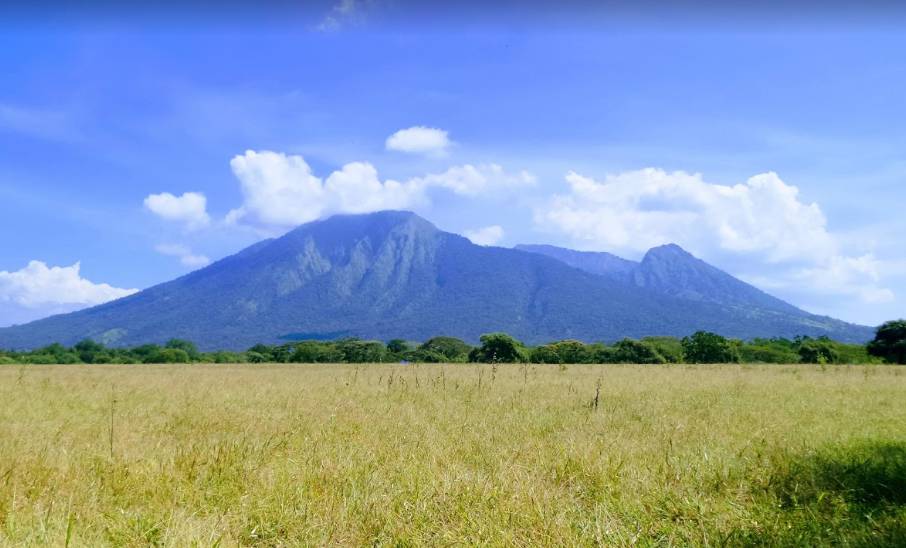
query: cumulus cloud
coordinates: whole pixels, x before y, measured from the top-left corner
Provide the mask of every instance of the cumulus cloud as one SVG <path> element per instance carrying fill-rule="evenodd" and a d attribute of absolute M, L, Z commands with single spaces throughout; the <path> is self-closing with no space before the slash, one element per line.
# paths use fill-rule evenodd
<path fill-rule="evenodd" d="M 600 182 L 574 172 L 565 175 L 571 193 L 555 197 L 550 208 L 536 211 L 535 219 L 538 224 L 564 232 L 575 239 L 618 249 L 644 250 L 659 244 L 679 242 L 701 248 L 714 244 L 726 250 L 741 252 L 762 252 L 768 260 L 775 262 L 804 257 L 826 257 L 833 251 L 834 243 L 826 228 L 826 220 L 818 205 L 800 202 L 797 188 L 786 184 L 774 173 L 764 173 L 750 178 L 746 183 L 729 186 L 705 182 L 701 175 L 682 172 L 669 172 L 651 168 L 608 176 Z"/>
<path fill-rule="evenodd" d="M 541 228 L 564 233 L 582 247 L 611 250 L 642 251 L 657 245 L 674 242 L 706 255 L 717 252 L 748 256 L 785 268 L 775 279 L 786 285 L 810 285 L 812 289 L 857 296 L 868 302 L 892 299 L 892 292 L 878 285 L 880 278 L 880 263 L 870 255 L 849 256 L 841 252 L 837 239 L 828 231 L 826 219 L 818 204 L 801 201 L 798 188 L 784 182 L 775 172 L 754 175 L 745 182 L 731 186 L 706 182 L 701 175 L 650 168 L 607 176 L 599 181 L 570 171 L 566 176 L 569 192 L 554 197 L 549 207 L 535 209 L 535 223 Z"/>
<path fill-rule="evenodd" d="M 504 229 L 498 225 L 493 225 L 471 230 L 466 230 L 463 235 L 477 245 L 486 246 L 492 246 L 498 244 L 502 239 L 504 235 Z"/>
<path fill-rule="evenodd" d="M 429 175 L 413 180 L 423 187 L 435 186 L 448 189 L 457 194 L 468 196 L 475 196 L 498 188 L 511 188 L 534 185 L 536 181 L 535 177 L 527 171 L 522 171 L 515 174 L 508 173 L 500 166 L 496 164 L 488 164 L 476 166 L 468 164 L 461 166 L 455 166 L 442 173 Z"/>
<path fill-rule="evenodd" d="M 399 130 L 387 138 L 385 145 L 388 150 L 400 151 L 409 153 L 430 154 L 439 155 L 445 153 L 452 143 L 449 139 L 447 131 L 423 126 L 416 126 L 405 129 Z"/>
<path fill-rule="evenodd" d="M 792 272 L 790 278 L 794 281 L 806 284 L 813 291 L 833 295 L 847 295 L 855 297 L 866 303 L 877 304 L 895 301 L 895 295 L 890 289 L 878 286 L 885 266 L 884 262 L 879 260 L 869 253 L 856 257 L 851 257 L 836 255 L 819 265 L 797 269 Z"/>
<path fill-rule="evenodd" d="M 195 192 L 187 192 L 178 197 L 165 191 L 164 193 L 148 195 L 143 202 L 148 210 L 166 220 L 181 222 L 189 229 L 197 229 L 205 226 L 211 221 L 206 209 L 206 198 L 204 194 Z"/>
<path fill-rule="evenodd" d="M 211 261 L 207 256 L 193 253 L 189 247 L 179 244 L 160 244 L 154 247 L 157 252 L 164 255 L 177 257 L 184 266 L 192 268 L 200 268 L 208 265 Z"/>
<path fill-rule="evenodd" d="M 104 283 L 94 283 L 80 276 L 80 262 L 67 267 L 50 267 L 42 261 L 32 260 L 26 267 L 14 272 L 0 271 L 0 301 L 7 302 L 29 308 L 45 307 L 49 305 L 70 305 L 78 308 L 96 305 L 133 294 L 139 290 L 117 288 Z"/>
<path fill-rule="evenodd" d="M 398 182 L 391 179 L 381 183 L 376 169 L 369 163 L 356 162 L 344 165 L 341 170 L 333 172 L 327 179 L 324 187 L 330 201 L 326 204 L 325 208 L 348 213 L 361 213 L 386 209 L 406 208 L 418 204 L 424 200 L 422 193 L 424 187 L 418 181 Z"/>
<path fill-rule="evenodd" d="M 402 209 L 415 207 L 429 203 L 427 192 L 430 188 L 444 188 L 461 195 L 475 195 L 497 189 L 534 183 L 534 178 L 526 172 L 511 174 L 494 164 L 477 166 L 469 165 L 453 167 L 442 173 L 413 178 L 405 181 L 381 180 L 374 166 L 366 162 L 353 162 L 332 173 L 324 180 L 315 175 L 303 157 L 275 152 L 250 150 L 231 159 L 231 167 L 240 183 L 244 199 L 242 206 L 229 212 L 225 219 L 228 224 L 244 221 L 278 227 L 292 226 L 314 220 L 330 213 L 361 213 L 387 209 Z"/>
<path fill-rule="evenodd" d="M 324 191 L 321 179 L 313 175 L 311 168 L 302 157 L 269 151 L 258 152 L 250 150 L 244 154 L 235 156 L 230 163 L 234 175 L 239 179 L 244 199 L 244 206 L 227 214 L 227 222 L 235 222 L 249 214 L 254 215 L 263 224 L 284 225 L 292 225 L 318 218 L 323 211 Z"/>

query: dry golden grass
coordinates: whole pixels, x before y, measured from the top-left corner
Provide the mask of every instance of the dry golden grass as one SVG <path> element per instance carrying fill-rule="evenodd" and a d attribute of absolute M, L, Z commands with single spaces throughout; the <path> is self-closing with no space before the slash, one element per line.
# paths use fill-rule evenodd
<path fill-rule="evenodd" d="M 343 365 L 67 366 L 3 366 L 0 378 L 0 545 L 161 545 L 170 546 L 426 544 L 557 545 L 622 545 L 817 544 L 836 541 L 853 545 L 897 544 L 906 541 L 906 500 L 896 492 L 906 479 L 906 367 L 730 366 L 518 366 L 460 365 L 431 366 Z"/>

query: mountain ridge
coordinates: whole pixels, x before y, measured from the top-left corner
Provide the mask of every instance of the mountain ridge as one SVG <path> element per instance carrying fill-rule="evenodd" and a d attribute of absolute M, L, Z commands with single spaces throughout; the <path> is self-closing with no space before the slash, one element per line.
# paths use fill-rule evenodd
<path fill-rule="evenodd" d="M 476 246 L 461 236 L 439 230 L 433 224 L 411 212 L 385 211 L 359 215 L 337 215 L 297 227 L 279 238 L 262 241 L 199 270 L 107 304 L 0 330 L 0 347 L 31 348 L 55 342 L 70 344 L 89 337 L 111 345 L 131 345 L 163 341 L 175 337 L 193 340 L 203 349 L 243 349 L 259 342 L 272 343 L 301 334 L 315 338 L 337 334 L 385 340 L 397 337 L 420 341 L 436 335 L 456 336 L 474 343 L 483 332 L 505 331 L 532 344 L 567 338 L 591 341 L 658 335 L 686 335 L 701 328 L 740 338 L 760 336 L 826 335 L 845 340 L 870 339 L 869 328 L 817 316 L 767 307 L 751 308 L 669 294 L 653 283 L 670 270 L 655 261 L 649 286 L 585 271 L 543 254 L 516 249 Z M 704 266 L 688 272 L 707 271 Z"/>

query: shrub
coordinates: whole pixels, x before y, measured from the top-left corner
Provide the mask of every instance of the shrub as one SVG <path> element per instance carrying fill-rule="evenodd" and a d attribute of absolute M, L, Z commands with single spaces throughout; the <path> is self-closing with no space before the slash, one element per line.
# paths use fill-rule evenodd
<path fill-rule="evenodd" d="M 498 363 L 523 363 L 528 362 L 528 353 L 523 344 L 512 337 L 504 333 L 493 333 L 480 336 L 481 346 L 472 350 L 469 355 L 469 362 Z"/>
<path fill-rule="evenodd" d="M 733 344 L 729 339 L 714 333 L 702 331 L 698 331 L 691 336 L 682 339 L 682 344 L 685 361 L 689 363 L 734 363 L 739 361 L 739 354 L 737 345 Z"/>
<path fill-rule="evenodd" d="M 883 358 L 889 362 L 899 364 L 906 364 L 906 320 L 901 319 L 887 322 L 878 327 L 875 337 L 867 346 L 867 350 L 871 355 Z"/>
<path fill-rule="evenodd" d="M 446 361 L 455 362 L 463 362 L 467 360 L 469 353 L 472 349 L 470 345 L 457 338 L 444 336 L 438 336 L 430 339 L 421 345 L 418 350 L 430 352 L 444 356 Z"/>
<path fill-rule="evenodd" d="M 648 343 L 627 338 L 616 343 L 613 348 L 614 352 L 612 359 L 619 363 L 656 364 L 660 364 L 667 363 L 667 360 L 658 352 L 654 346 Z"/>

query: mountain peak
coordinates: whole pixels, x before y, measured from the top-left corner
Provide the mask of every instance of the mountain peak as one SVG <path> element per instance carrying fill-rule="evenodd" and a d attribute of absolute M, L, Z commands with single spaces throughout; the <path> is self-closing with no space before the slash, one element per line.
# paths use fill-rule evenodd
<path fill-rule="evenodd" d="M 696 259 L 693 255 L 677 244 L 673 243 L 666 244 L 654 247 L 648 250 L 645 255 L 643 261 L 650 258 L 671 259 Z"/>
<path fill-rule="evenodd" d="M 382 210 L 374 212 L 349 214 L 345 213 L 335 214 L 325 218 L 301 225 L 294 230 L 302 230 L 320 225 L 332 228 L 342 225 L 353 225 L 366 226 L 372 229 L 389 228 L 407 224 L 430 230 L 437 230 L 433 224 L 415 213 L 407 210 Z"/>
<path fill-rule="evenodd" d="M 658 334 L 680 336 L 703 329 L 743 338 L 762 336 L 826 335 L 859 340 L 870 336 L 870 330 L 808 315 L 694 258 L 674 244 L 652 249 L 642 264 L 605 254 L 545 247 L 520 250 L 480 247 L 460 236 L 445 232 L 410 211 L 382 211 L 364 214 L 335 216 L 305 224 L 275 240 L 266 240 L 186 276 L 150 288 L 129 297 L 70 314 L 51 317 L 25 325 L 0 329 L 0 347 L 31 348 L 57 342 L 72 344 L 87 337 L 122 346 L 165 341 L 173 337 L 193 340 L 203 349 L 246 348 L 257 342 L 348 336 L 378 339 L 424 340 L 440 333 L 475 341 L 482 333 L 505 331 L 531 344 L 570 337 L 590 341 Z M 537 252 L 562 258 L 540 257 Z"/>
<path fill-rule="evenodd" d="M 411 211 L 397 210 L 385 210 L 376 212 L 357 214 L 338 214 L 298 226 L 280 239 L 287 243 L 302 242 L 310 238 L 314 238 L 334 246 L 368 238 L 372 240 L 385 238 L 392 234 L 405 234 L 430 237 L 440 231 L 431 223 Z"/>

